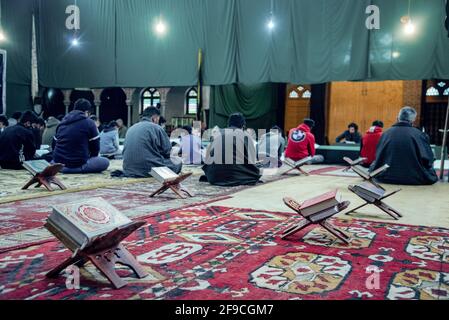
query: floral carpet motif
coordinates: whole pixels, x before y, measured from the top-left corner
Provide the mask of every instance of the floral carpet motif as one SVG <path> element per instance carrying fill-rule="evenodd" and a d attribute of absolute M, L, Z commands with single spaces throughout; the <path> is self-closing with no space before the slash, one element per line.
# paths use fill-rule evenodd
<path fill-rule="evenodd" d="M 214 299 L 218 300 L 241 299 L 245 300 L 326 299 L 449 299 L 449 280 L 448 245 L 449 229 L 409 226 L 354 220 L 333 219 L 331 222 L 351 235 L 351 245 L 343 245 L 321 228 L 311 226 L 285 241 L 280 239 L 281 232 L 300 218 L 291 213 L 256 211 L 245 209 L 201 205 L 145 218 L 146 225 L 128 238 L 124 244 L 148 272 L 148 277 L 138 280 L 126 267 L 118 267 L 120 275 L 128 282 L 128 286 L 116 291 L 90 263 L 80 270 L 80 289 L 67 289 L 65 275 L 55 279 L 47 279 L 44 274 L 72 254 L 56 240 L 0 254 L 0 299 L 75 299 L 98 300 L 133 299 Z"/>

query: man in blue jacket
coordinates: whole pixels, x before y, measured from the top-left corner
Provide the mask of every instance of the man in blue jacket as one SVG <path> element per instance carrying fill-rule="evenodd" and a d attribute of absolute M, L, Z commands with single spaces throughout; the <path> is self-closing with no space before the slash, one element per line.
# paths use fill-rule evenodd
<path fill-rule="evenodd" d="M 74 110 L 67 115 L 58 126 L 53 144 L 53 159 L 55 163 L 63 163 L 65 167 L 62 172 L 67 174 L 90 173 L 101 173 L 109 167 L 109 160 L 99 156 L 100 146 L 100 138 L 98 130 L 94 121 L 89 118 L 89 113 L 91 109 L 91 103 L 85 99 L 80 99 L 75 102 Z"/>

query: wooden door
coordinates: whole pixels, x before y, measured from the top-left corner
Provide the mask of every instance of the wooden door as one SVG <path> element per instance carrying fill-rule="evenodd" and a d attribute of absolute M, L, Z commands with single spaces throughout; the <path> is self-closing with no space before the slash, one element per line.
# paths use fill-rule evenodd
<path fill-rule="evenodd" d="M 335 82 L 331 84 L 329 110 L 327 119 L 328 129 L 328 136 L 330 144 L 334 144 L 336 137 L 347 129 L 348 124 L 353 122 L 359 125 L 359 129 L 360 133 L 364 134 L 375 120 L 380 120 L 384 122 L 386 128 L 391 127 L 396 121 L 399 110 L 404 106 L 404 81 L 385 81 L 381 82 Z"/>
<path fill-rule="evenodd" d="M 288 85 L 287 87 L 285 113 L 285 118 L 284 127 L 286 133 L 293 128 L 299 127 L 297 126 L 302 123 L 304 119 L 310 117 L 310 107 L 311 91 L 311 87 L 306 85 Z"/>

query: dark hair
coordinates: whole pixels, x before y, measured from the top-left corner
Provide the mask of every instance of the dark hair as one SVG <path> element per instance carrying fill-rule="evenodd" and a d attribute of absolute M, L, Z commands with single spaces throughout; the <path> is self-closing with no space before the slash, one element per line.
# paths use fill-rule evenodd
<path fill-rule="evenodd" d="M 24 124 L 28 122 L 32 123 L 36 123 L 38 122 L 38 118 L 34 113 L 30 111 L 27 111 L 23 113 L 19 121 L 22 124 Z"/>
<path fill-rule="evenodd" d="M 91 115 L 89 118 L 94 121 L 97 121 L 98 119 L 99 118 L 95 115 Z"/>
<path fill-rule="evenodd" d="M 348 130 L 350 128 L 354 128 L 356 132 L 357 131 L 358 131 L 359 128 L 357 124 L 355 123 L 350 123 L 348 126 Z"/>
<path fill-rule="evenodd" d="M 146 117 L 150 118 L 156 115 L 156 116 L 160 116 L 160 110 L 155 107 L 150 107 L 146 109 L 145 109 L 142 114 L 142 117 Z"/>
<path fill-rule="evenodd" d="M 245 118 L 242 113 L 235 113 L 230 115 L 228 123 L 229 127 L 235 127 L 241 129 L 245 128 L 246 122 Z"/>
<path fill-rule="evenodd" d="M 118 127 L 118 125 L 116 121 L 112 121 L 108 123 L 105 127 L 105 129 L 111 129 L 117 127 Z"/>
<path fill-rule="evenodd" d="M 90 101 L 86 99 L 81 98 L 76 101 L 74 105 L 74 110 L 80 111 L 84 112 L 89 111 L 92 109 L 92 105 Z"/>
<path fill-rule="evenodd" d="M 22 116 L 22 112 L 14 112 L 11 117 L 12 118 L 17 120 L 21 120 L 20 119 Z"/>
<path fill-rule="evenodd" d="M 384 128 L 384 123 L 382 121 L 378 120 L 374 121 L 374 123 L 373 121 L 372 126 L 381 127 L 379 128 Z"/>
<path fill-rule="evenodd" d="M 160 118 L 159 125 L 161 125 L 167 123 L 167 121 L 162 115 Z"/>
<path fill-rule="evenodd" d="M 190 126 L 183 126 L 183 128 L 182 129 L 187 131 L 189 134 L 190 136 L 192 133 L 192 127 Z"/>
<path fill-rule="evenodd" d="M 42 118 L 38 118 L 37 123 L 40 125 L 45 127 L 46 125 L 46 123 L 44 119 Z"/>
<path fill-rule="evenodd" d="M 313 129 L 315 126 L 315 121 L 309 118 L 305 118 L 307 119 L 304 119 L 303 123 L 307 125 L 309 128 Z"/>
<path fill-rule="evenodd" d="M 8 118 L 6 116 L 2 115 L 0 115 L 0 123 L 2 123 L 7 127 L 9 125 Z"/>

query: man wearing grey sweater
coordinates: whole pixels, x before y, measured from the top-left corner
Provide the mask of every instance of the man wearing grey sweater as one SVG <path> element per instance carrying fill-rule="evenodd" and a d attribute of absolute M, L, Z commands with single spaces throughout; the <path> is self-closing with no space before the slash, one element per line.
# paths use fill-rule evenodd
<path fill-rule="evenodd" d="M 129 128 L 124 145 L 123 158 L 124 158 L 123 167 L 124 175 L 128 177 L 149 177 L 152 167 L 167 167 L 177 173 L 181 173 L 182 165 L 181 159 L 177 157 L 171 157 L 171 144 L 167 133 L 158 125 L 160 117 L 160 111 L 156 108 L 150 107 L 143 112 L 140 122 Z"/>

